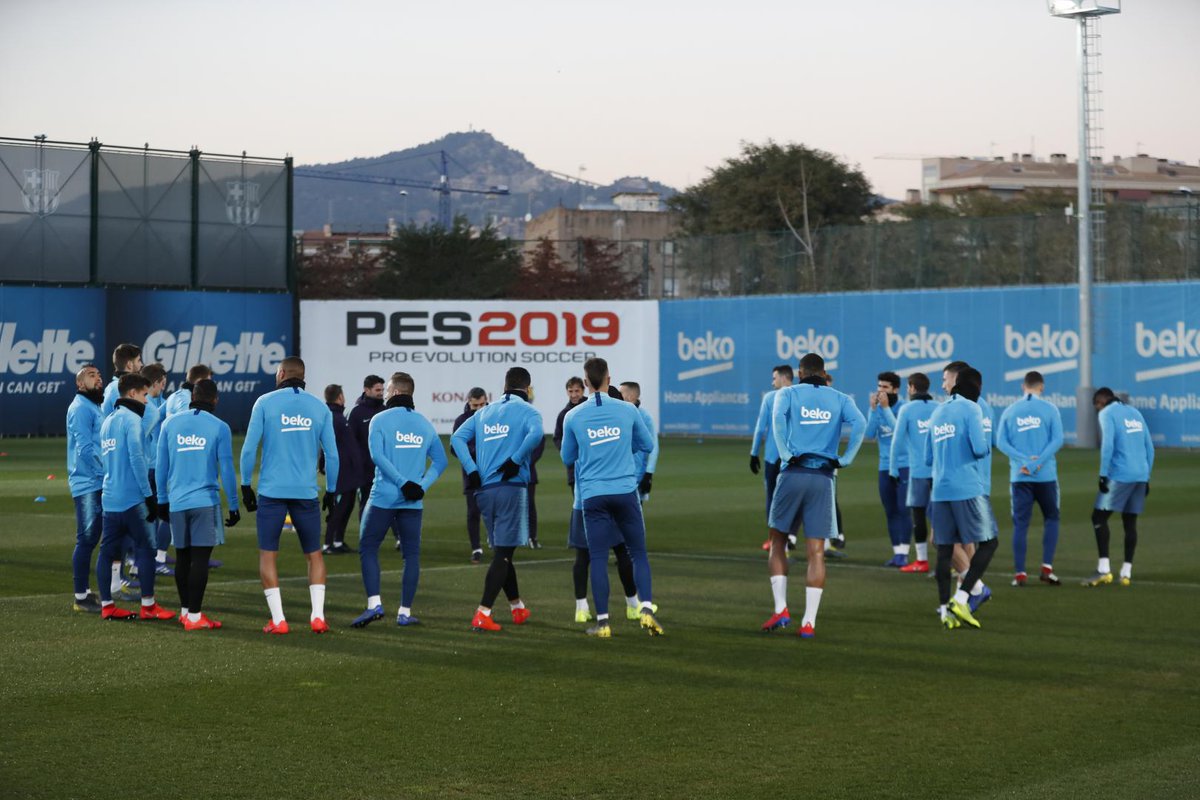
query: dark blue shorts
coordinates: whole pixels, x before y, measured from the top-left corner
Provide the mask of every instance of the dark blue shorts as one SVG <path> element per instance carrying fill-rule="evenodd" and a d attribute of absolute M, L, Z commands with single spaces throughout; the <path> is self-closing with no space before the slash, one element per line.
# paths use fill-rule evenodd
<path fill-rule="evenodd" d="M 770 514 L 769 524 L 772 529 L 795 535 L 802 523 L 805 538 L 829 539 L 837 536 L 835 492 L 833 475 L 827 471 L 814 469 L 789 467 L 783 470 L 778 478 Z"/>
<path fill-rule="evenodd" d="M 996 538 L 998 529 L 989 499 L 985 495 L 964 500 L 942 501 L 935 501 L 931 503 L 930 520 L 933 527 L 935 545 L 947 545 L 981 543 Z"/>
<path fill-rule="evenodd" d="M 573 508 L 571 516 L 568 537 L 568 547 L 587 550 L 588 546 L 584 526 L 583 510 L 579 508 Z"/>
<path fill-rule="evenodd" d="M 475 495 L 488 535 L 488 540 L 492 547 L 523 547 L 529 542 L 529 520 L 527 487 L 520 485 L 491 484 L 476 491 Z"/>
<path fill-rule="evenodd" d="M 172 510 L 170 516 L 171 520 L 170 527 L 171 542 L 177 550 L 194 546 L 203 547 L 213 547 L 224 544 L 224 530 L 220 505 L 215 505 L 179 511 Z"/>
<path fill-rule="evenodd" d="M 1124 483 L 1110 480 L 1108 493 L 1097 493 L 1094 508 L 1098 510 L 1135 514 L 1141 514 L 1144 508 L 1147 486 L 1147 482 L 1130 482 Z"/>
<path fill-rule="evenodd" d="M 277 499 L 260 495 L 258 510 L 256 516 L 257 534 L 259 549 L 273 552 L 278 551 L 285 518 L 289 515 L 298 536 L 303 552 L 309 554 L 321 550 L 321 528 L 320 507 L 317 499 Z"/>
<path fill-rule="evenodd" d="M 639 495 L 636 490 L 625 494 L 596 496 L 584 500 L 583 520 L 588 550 L 593 553 L 605 552 L 618 545 L 625 544 L 631 552 L 645 552 L 645 527 Z"/>
<path fill-rule="evenodd" d="M 931 501 L 932 478 L 911 477 L 911 471 L 908 482 L 907 499 L 907 508 L 926 508 L 930 505 Z"/>

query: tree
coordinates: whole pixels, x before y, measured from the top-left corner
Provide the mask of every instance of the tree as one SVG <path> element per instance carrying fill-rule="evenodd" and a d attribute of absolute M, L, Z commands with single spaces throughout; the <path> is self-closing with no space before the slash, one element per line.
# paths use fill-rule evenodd
<path fill-rule="evenodd" d="M 297 257 L 297 281 L 299 296 L 304 299 L 325 299 L 358 298 L 374 296 L 375 290 L 374 284 L 379 272 L 381 256 L 370 253 L 365 248 L 353 247 L 344 251 L 331 243 L 324 243 L 312 254 Z"/>
<path fill-rule="evenodd" d="M 527 253 L 520 277 L 514 288 L 513 297 L 517 299 L 537 300 L 575 298 L 579 296 L 577 292 L 578 285 L 577 272 L 566 264 L 558 254 L 557 245 L 547 237 L 542 237 L 533 250 Z"/>
<path fill-rule="evenodd" d="M 611 241 L 593 238 L 581 238 L 575 241 L 577 266 L 570 265 L 559 256 L 558 246 L 544 236 L 527 256 L 520 277 L 513 290 L 513 297 L 520 299 L 630 299 L 641 297 L 641 276 L 626 274 L 623 268 L 623 255 L 619 244 Z"/>
<path fill-rule="evenodd" d="M 390 244 L 375 286 L 381 297 L 415 299 L 492 299 L 508 297 L 518 279 L 521 265 L 520 255 L 510 242 L 500 237 L 492 226 L 474 232 L 465 217 L 456 216 L 449 230 L 436 225 L 421 227 L 411 224 L 400 229 Z"/>

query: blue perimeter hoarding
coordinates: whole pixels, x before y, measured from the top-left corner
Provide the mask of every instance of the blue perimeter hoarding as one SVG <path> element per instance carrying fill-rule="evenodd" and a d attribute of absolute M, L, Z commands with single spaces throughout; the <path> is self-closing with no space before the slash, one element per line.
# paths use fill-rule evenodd
<path fill-rule="evenodd" d="M 0 286 L 0 435 L 52 435 L 65 433 L 65 412 L 75 392 L 74 373 L 85 363 L 95 363 L 108 381 L 112 373 L 111 350 L 122 341 L 142 346 L 144 363 L 162 362 L 168 371 L 168 391 L 173 391 L 183 380 L 188 367 L 199 362 L 212 366 L 221 394 L 217 414 L 236 430 L 244 430 L 255 398 L 274 387 L 274 374 L 280 360 L 292 351 L 293 307 L 291 295 L 239 293 Z"/>
<path fill-rule="evenodd" d="M 660 309 L 662 432 L 706 435 L 749 435 L 774 365 L 788 362 L 794 369 L 800 356 L 811 350 L 822 354 L 839 390 L 849 393 L 864 411 L 879 372 L 892 369 L 903 376 L 919 371 L 929 374 L 937 395 L 942 365 L 954 359 L 966 360 L 984 373 L 986 395 L 998 414 L 1020 396 L 1021 379 L 1028 370 L 1040 370 L 1046 377 L 1046 398 L 1061 408 L 1068 442 L 1075 438 L 1075 389 L 1078 378 L 1077 290 L 1072 285 L 1009 288 L 727 298 L 663 302 Z M 1200 445 L 1200 282 L 1182 283 L 1098 286 L 1095 290 L 1093 381 L 1127 395 L 1146 417 L 1156 444 L 1191 448 Z"/>

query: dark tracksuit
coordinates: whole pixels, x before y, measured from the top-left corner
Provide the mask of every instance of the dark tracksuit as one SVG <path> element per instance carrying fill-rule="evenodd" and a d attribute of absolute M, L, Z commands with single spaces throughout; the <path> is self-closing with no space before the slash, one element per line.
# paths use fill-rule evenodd
<path fill-rule="evenodd" d="M 356 493 L 362 484 L 362 464 L 357 444 L 344 415 L 344 405 L 327 403 L 333 418 L 333 426 L 340 467 L 334 489 L 337 495 L 335 504 L 326 517 L 326 527 L 325 544 L 332 547 L 335 542 L 344 542 L 346 526 L 355 504 Z M 323 467 L 324 455 L 322 454 L 321 462 Z"/>
<path fill-rule="evenodd" d="M 561 452 L 564 432 L 564 421 L 566 414 L 579 404 L 569 402 L 559 413 L 557 417 L 553 439 L 556 448 Z M 574 489 L 575 482 L 574 475 L 574 464 L 566 466 L 568 484 L 569 488 Z M 582 397 L 580 402 L 583 402 Z"/>
<path fill-rule="evenodd" d="M 374 478 L 375 468 L 369 452 L 369 428 L 371 419 L 385 408 L 383 399 L 368 398 L 364 394 L 359 397 L 349 415 L 348 426 L 358 452 L 358 461 L 361 466 L 358 476 L 360 482 L 356 488 L 358 495 L 360 524 L 367 503 Z"/>
<path fill-rule="evenodd" d="M 476 500 L 475 491 L 469 487 L 466 470 L 460 470 L 462 474 L 463 494 L 466 500 L 467 514 L 467 529 L 472 551 L 481 549 L 480 527 L 481 523 L 481 512 Z M 457 431 L 474 413 L 468 405 L 464 405 L 464 411 L 454 421 L 452 431 Z M 473 459 L 475 456 L 475 447 L 473 441 L 467 445 Z"/>
<path fill-rule="evenodd" d="M 529 530 L 531 542 L 536 542 L 538 538 L 537 522 L 538 518 L 535 497 L 535 491 L 538 480 L 536 464 L 543 454 L 545 449 L 545 439 L 543 435 L 531 453 L 529 465 L 530 471 L 530 479 L 527 487 Z"/>

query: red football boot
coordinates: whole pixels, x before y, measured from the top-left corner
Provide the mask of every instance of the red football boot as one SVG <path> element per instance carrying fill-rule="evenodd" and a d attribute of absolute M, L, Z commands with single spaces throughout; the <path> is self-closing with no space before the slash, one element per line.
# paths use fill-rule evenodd
<path fill-rule="evenodd" d="M 898 569 L 899 572 L 904 573 L 929 573 L 929 562 L 926 560 L 918 560 Z"/>
<path fill-rule="evenodd" d="M 277 624 L 272 621 L 263 627 L 263 632 L 267 634 L 284 635 L 289 633 L 289 628 L 286 620 L 283 620 Z"/>
<path fill-rule="evenodd" d="M 118 620 L 122 621 L 136 619 L 138 615 L 134 612 L 119 608 L 113 604 L 102 606 L 101 615 L 102 620 Z"/>
<path fill-rule="evenodd" d="M 762 624 L 761 629 L 764 632 L 768 632 L 788 626 L 791 621 L 789 612 L 786 607 L 783 611 L 773 614 L 767 621 Z"/>
<path fill-rule="evenodd" d="M 311 620 L 310 624 L 312 632 L 320 634 L 327 632 L 330 630 L 329 626 L 323 618 L 317 618 Z"/>
<path fill-rule="evenodd" d="M 150 606 L 141 606 L 138 617 L 142 620 L 169 620 L 175 617 L 174 613 L 162 607 L 156 603 Z"/>
<path fill-rule="evenodd" d="M 516 608 L 511 611 L 513 623 L 515 625 L 520 625 L 525 623 L 530 617 L 530 612 L 528 608 Z"/>
<path fill-rule="evenodd" d="M 495 622 L 491 615 L 486 615 L 481 611 L 477 610 L 471 622 L 471 628 L 476 631 L 498 631 L 502 629 L 502 626 Z"/>
<path fill-rule="evenodd" d="M 203 630 L 214 630 L 222 627 L 222 622 L 208 618 L 205 614 L 201 613 L 200 619 L 195 622 L 185 619 L 183 621 L 183 626 L 186 631 Z"/>

